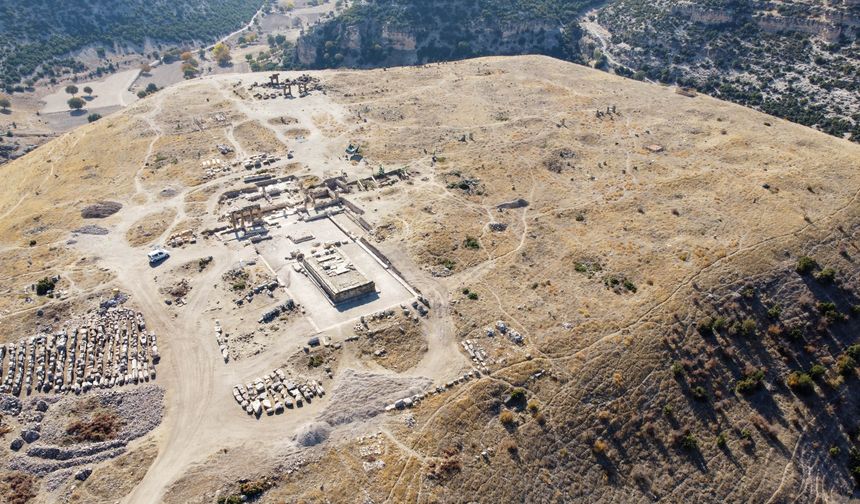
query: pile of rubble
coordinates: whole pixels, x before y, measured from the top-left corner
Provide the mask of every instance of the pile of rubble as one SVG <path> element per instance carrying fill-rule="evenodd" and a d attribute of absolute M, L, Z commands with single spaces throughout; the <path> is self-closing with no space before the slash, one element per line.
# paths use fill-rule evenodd
<path fill-rule="evenodd" d="M 271 373 L 246 384 L 239 384 L 233 387 L 233 395 L 238 404 L 250 415 L 261 416 L 264 412 L 270 416 L 274 414 L 282 414 L 286 408 L 302 407 L 304 402 L 310 402 L 315 397 L 322 397 L 326 392 L 320 383 L 310 379 L 304 383 L 300 384 L 288 379 L 286 373 L 280 368 Z"/>
<path fill-rule="evenodd" d="M 259 169 L 265 166 L 269 166 L 281 160 L 281 157 L 276 155 L 270 155 L 266 153 L 260 154 L 251 156 L 240 163 L 246 170 Z"/>
<path fill-rule="evenodd" d="M 520 333 L 513 329 L 508 327 L 502 320 L 497 321 L 495 330 L 491 327 L 486 328 L 486 333 L 488 337 L 494 337 L 497 329 L 499 334 L 507 336 L 510 341 L 521 346 L 524 342 L 523 336 Z"/>
<path fill-rule="evenodd" d="M 108 388 L 145 382 L 155 378 L 155 365 L 159 359 L 156 336 L 153 332 L 147 332 L 143 315 L 129 309 L 113 307 L 94 313 L 83 319 L 77 327 L 66 329 L 50 334 L 42 334 L 0 347 L 0 392 L 19 396 L 23 390 L 29 396 L 32 392 L 81 394 L 95 388 Z"/>
<path fill-rule="evenodd" d="M 463 347 L 470 356 L 471 360 L 480 368 L 483 373 L 489 374 L 489 370 L 486 365 L 487 355 L 484 349 L 479 347 L 473 342 L 467 339 L 462 342 Z"/>
<path fill-rule="evenodd" d="M 286 302 L 266 312 L 258 319 L 258 323 L 268 323 L 272 321 L 282 314 L 291 312 L 296 309 L 296 304 L 291 299 Z"/>
<path fill-rule="evenodd" d="M 243 304 L 252 302 L 255 296 L 261 294 L 266 294 L 269 298 L 273 298 L 274 296 L 273 292 L 280 286 L 280 284 L 277 278 L 272 278 L 262 283 L 248 289 L 247 292 L 240 297 L 235 299 L 234 302 L 237 306 L 242 306 Z"/>
<path fill-rule="evenodd" d="M 31 400 L 25 405 L 19 404 L 16 411 L 3 412 L 15 417 L 22 426 L 20 436 L 11 441 L 9 448 L 16 453 L 8 461 L 9 468 L 37 476 L 44 476 L 55 473 L 65 480 L 72 476 L 83 481 L 89 474 L 89 466 L 115 457 L 125 452 L 129 443 L 153 430 L 162 420 L 164 390 L 154 384 L 121 390 L 101 390 L 89 395 L 86 402 L 75 396 L 54 396 Z M 79 415 L 83 404 L 96 404 L 98 409 L 110 411 L 121 425 L 116 433 L 108 439 L 93 442 L 70 439 L 67 430 L 70 418 Z"/>
<path fill-rule="evenodd" d="M 174 248 L 183 246 L 187 244 L 195 244 L 197 240 L 196 239 L 196 235 L 192 229 L 186 229 L 173 234 L 169 237 L 167 241 L 167 245 Z"/>
<path fill-rule="evenodd" d="M 204 173 L 204 179 L 208 180 L 227 173 L 231 172 L 231 165 L 226 163 L 222 159 L 216 158 L 212 158 L 214 159 L 203 161 L 202 166 Z"/>
<path fill-rule="evenodd" d="M 376 322 L 394 318 L 396 313 L 394 309 L 387 309 L 365 316 L 361 316 L 359 320 L 354 327 L 354 333 L 359 334 L 366 333 L 369 329 L 369 322 Z M 419 314 L 415 315 L 405 303 L 400 305 L 403 315 L 416 323 L 420 321 L 419 317 L 425 317 L 429 312 L 424 302 L 419 303 L 417 299 L 410 304 L 414 310 Z"/>
<path fill-rule="evenodd" d="M 389 412 L 396 410 L 401 410 L 413 407 L 417 405 L 428 396 L 441 393 L 471 379 L 480 377 L 482 373 L 475 368 L 465 374 L 425 392 L 418 393 L 407 397 L 402 398 L 389 405 L 385 406 L 384 411 Z"/>

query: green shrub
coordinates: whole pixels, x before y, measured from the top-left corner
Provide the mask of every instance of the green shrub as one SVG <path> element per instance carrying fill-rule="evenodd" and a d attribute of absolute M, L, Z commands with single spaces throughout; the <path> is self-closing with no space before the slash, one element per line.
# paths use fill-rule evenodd
<path fill-rule="evenodd" d="M 637 293 L 637 288 L 635 284 L 631 281 L 630 280 L 625 278 L 623 281 L 623 286 L 629 291 L 633 293 Z"/>
<path fill-rule="evenodd" d="M 464 240 L 463 244 L 465 248 L 475 250 L 480 249 L 480 244 L 476 238 L 472 237 L 468 237 Z"/>
<path fill-rule="evenodd" d="M 249 481 L 241 484 L 240 487 L 240 493 L 245 496 L 249 498 L 253 498 L 258 496 L 265 492 L 266 488 L 265 482 L 261 481 Z"/>
<path fill-rule="evenodd" d="M 828 284 L 834 282 L 836 275 L 836 271 L 833 269 L 828 267 L 823 269 L 814 276 L 819 282 Z"/>
<path fill-rule="evenodd" d="M 850 376 L 856 366 L 856 360 L 847 354 L 842 354 L 837 358 L 836 365 L 836 369 L 838 373 L 844 376 Z"/>
<path fill-rule="evenodd" d="M 779 319 L 780 316 L 782 311 L 782 307 L 779 304 L 771 306 L 768 310 L 768 316 L 772 319 Z"/>
<path fill-rule="evenodd" d="M 860 359 L 860 344 L 855 344 L 848 347 L 845 352 L 846 354 L 847 355 L 856 360 Z"/>
<path fill-rule="evenodd" d="M 786 381 L 787 385 L 794 390 L 805 394 L 814 391 L 814 383 L 812 378 L 808 374 L 795 371 L 789 374 Z"/>
<path fill-rule="evenodd" d="M 826 369 L 823 365 L 816 363 L 811 366 L 808 373 L 811 377 L 816 378 L 822 377 L 826 373 Z"/>
<path fill-rule="evenodd" d="M 798 327 L 794 327 L 786 333 L 789 339 L 796 341 L 803 339 L 803 335 L 804 333 L 802 328 Z"/>
<path fill-rule="evenodd" d="M 698 400 L 703 401 L 707 399 L 707 392 L 705 388 L 701 386 L 695 386 L 691 391 L 694 398 Z"/>
<path fill-rule="evenodd" d="M 757 324 L 755 320 L 751 318 L 746 318 L 741 324 L 740 331 L 742 335 L 748 337 L 755 336 L 757 333 Z"/>
<path fill-rule="evenodd" d="M 479 297 L 478 293 L 472 292 L 470 292 L 467 297 L 471 300 L 478 300 L 479 298 Z"/>
<path fill-rule="evenodd" d="M 721 432 L 717 435 L 716 440 L 716 445 L 721 448 L 725 447 L 727 444 L 727 438 L 725 434 Z"/>
<path fill-rule="evenodd" d="M 46 277 L 40 280 L 36 283 L 36 292 L 38 296 L 45 296 L 55 288 L 56 283 L 54 279 Z"/>
<path fill-rule="evenodd" d="M 312 367 L 315 368 L 320 366 L 323 364 L 324 360 L 322 356 L 317 354 L 318 355 L 314 355 L 310 356 L 309 360 L 308 367 Z"/>
<path fill-rule="evenodd" d="M 710 317 L 707 316 L 700 319 L 697 324 L 697 331 L 701 334 L 707 336 L 713 333 L 714 320 Z"/>
<path fill-rule="evenodd" d="M 735 387 L 735 391 L 742 394 L 746 394 L 757 390 L 761 385 L 765 374 L 762 369 L 758 369 L 737 382 Z"/>
<path fill-rule="evenodd" d="M 684 374 L 682 373 L 684 372 L 683 367 L 679 362 L 673 362 L 670 368 L 673 375 L 677 377 L 679 377 Z"/>
<path fill-rule="evenodd" d="M 817 266 L 817 262 L 813 259 L 807 256 L 803 256 L 798 259 L 798 262 L 796 267 L 796 271 L 801 274 L 806 274 L 814 270 Z"/>
<path fill-rule="evenodd" d="M 834 302 L 818 302 L 817 307 L 818 311 L 823 315 L 827 316 L 837 313 L 837 308 Z"/>
<path fill-rule="evenodd" d="M 685 450 L 692 451 L 697 449 L 699 444 L 697 439 L 691 432 L 683 437 L 681 441 L 681 445 Z"/>

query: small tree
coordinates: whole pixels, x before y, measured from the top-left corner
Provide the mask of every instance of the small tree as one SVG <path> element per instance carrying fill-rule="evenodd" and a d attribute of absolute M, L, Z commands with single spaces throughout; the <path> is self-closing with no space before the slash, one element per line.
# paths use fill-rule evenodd
<path fill-rule="evenodd" d="M 70 109 L 76 110 L 80 110 L 81 109 L 85 106 L 85 102 L 81 98 L 75 97 L 73 97 L 69 99 L 67 103 Z"/>
<path fill-rule="evenodd" d="M 83 89 L 84 93 L 85 93 L 89 96 L 92 96 L 93 90 L 90 86 L 85 86 Z"/>
<path fill-rule="evenodd" d="M 150 64 L 148 63 L 143 63 L 141 66 L 141 72 L 147 74 L 149 74 L 150 73 L 152 69 Z"/>
<path fill-rule="evenodd" d="M 213 51 L 213 56 L 219 65 L 224 66 L 230 63 L 231 59 L 230 48 L 221 41 L 214 46 Z"/>
<path fill-rule="evenodd" d="M 4 112 L 8 110 L 11 105 L 11 101 L 8 97 L 4 95 L 0 95 L 0 107 Z"/>
<path fill-rule="evenodd" d="M 146 88 L 146 91 L 149 95 L 158 91 L 158 86 L 154 83 L 149 83 Z"/>
<path fill-rule="evenodd" d="M 73 85 L 69 85 L 65 88 L 65 92 L 73 96 L 77 94 L 79 90 L 77 86 Z"/>
<path fill-rule="evenodd" d="M 181 53 L 180 58 L 181 60 L 187 62 L 193 58 L 193 54 L 189 51 L 188 51 Z"/>
<path fill-rule="evenodd" d="M 97 121 L 103 117 L 99 114 L 97 113 L 93 113 L 88 116 L 88 122 L 92 123 L 93 122 Z"/>

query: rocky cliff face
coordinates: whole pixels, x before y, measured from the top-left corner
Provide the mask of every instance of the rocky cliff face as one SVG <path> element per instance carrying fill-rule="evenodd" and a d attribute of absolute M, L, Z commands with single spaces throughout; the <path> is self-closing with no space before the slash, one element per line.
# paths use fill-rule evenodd
<path fill-rule="evenodd" d="M 857 29 L 860 25 L 860 15 L 845 9 L 857 4 L 860 0 L 842 0 L 843 8 L 823 7 L 810 7 L 805 16 L 799 14 L 793 15 L 779 15 L 780 8 L 785 4 L 770 2 L 750 2 L 747 12 L 740 12 L 736 9 L 727 8 L 721 9 L 704 7 L 691 3 L 682 3 L 672 7 L 672 13 L 686 18 L 693 22 L 711 26 L 731 23 L 740 24 L 744 22 L 753 22 L 761 30 L 770 33 L 792 32 L 806 34 L 819 37 L 829 42 L 836 42 L 840 36 L 857 37 Z"/>
<path fill-rule="evenodd" d="M 449 39 L 443 30 L 425 30 L 396 28 L 368 21 L 348 26 L 335 22 L 326 29 L 313 32 L 298 41 L 296 56 L 298 64 L 305 67 L 319 67 L 347 65 L 360 67 L 371 66 L 394 66 L 415 64 L 481 55 L 542 53 L 546 54 L 561 53 L 563 44 L 563 30 L 561 26 L 549 22 L 533 21 L 501 25 L 488 23 L 482 23 L 472 27 L 467 38 Z"/>
<path fill-rule="evenodd" d="M 565 37 L 565 20 L 572 20 L 575 16 L 570 10 L 581 4 L 588 5 L 590 0 L 564 3 L 567 14 L 537 12 L 515 16 L 500 14 L 500 7 L 490 2 L 471 4 L 438 2 L 425 4 L 412 1 L 371 3 L 352 10 L 345 15 L 318 26 L 299 40 L 296 55 L 296 65 L 314 68 L 345 66 L 364 67 L 406 65 L 487 55 L 507 55 L 537 53 L 560 56 L 576 52 L 565 47 L 572 37 Z"/>

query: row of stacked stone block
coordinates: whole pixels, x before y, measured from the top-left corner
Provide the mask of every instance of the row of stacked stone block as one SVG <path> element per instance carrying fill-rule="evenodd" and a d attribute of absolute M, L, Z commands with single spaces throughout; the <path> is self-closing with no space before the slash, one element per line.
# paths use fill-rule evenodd
<path fill-rule="evenodd" d="M 0 347 L 0 392 L 14 395 L 38 393 L 83 393 L 95 388 L 107 388 L 145 382 L 155 378 L 155 365 L 159 359 L 156 335 L 152 332 L 147 332 L 144 317 L 140 313 L 124 308 L 112 308 L 103 312 L 87 316 L 73 327 L 66 327 L 57 332 L 40 334 Z"/>

